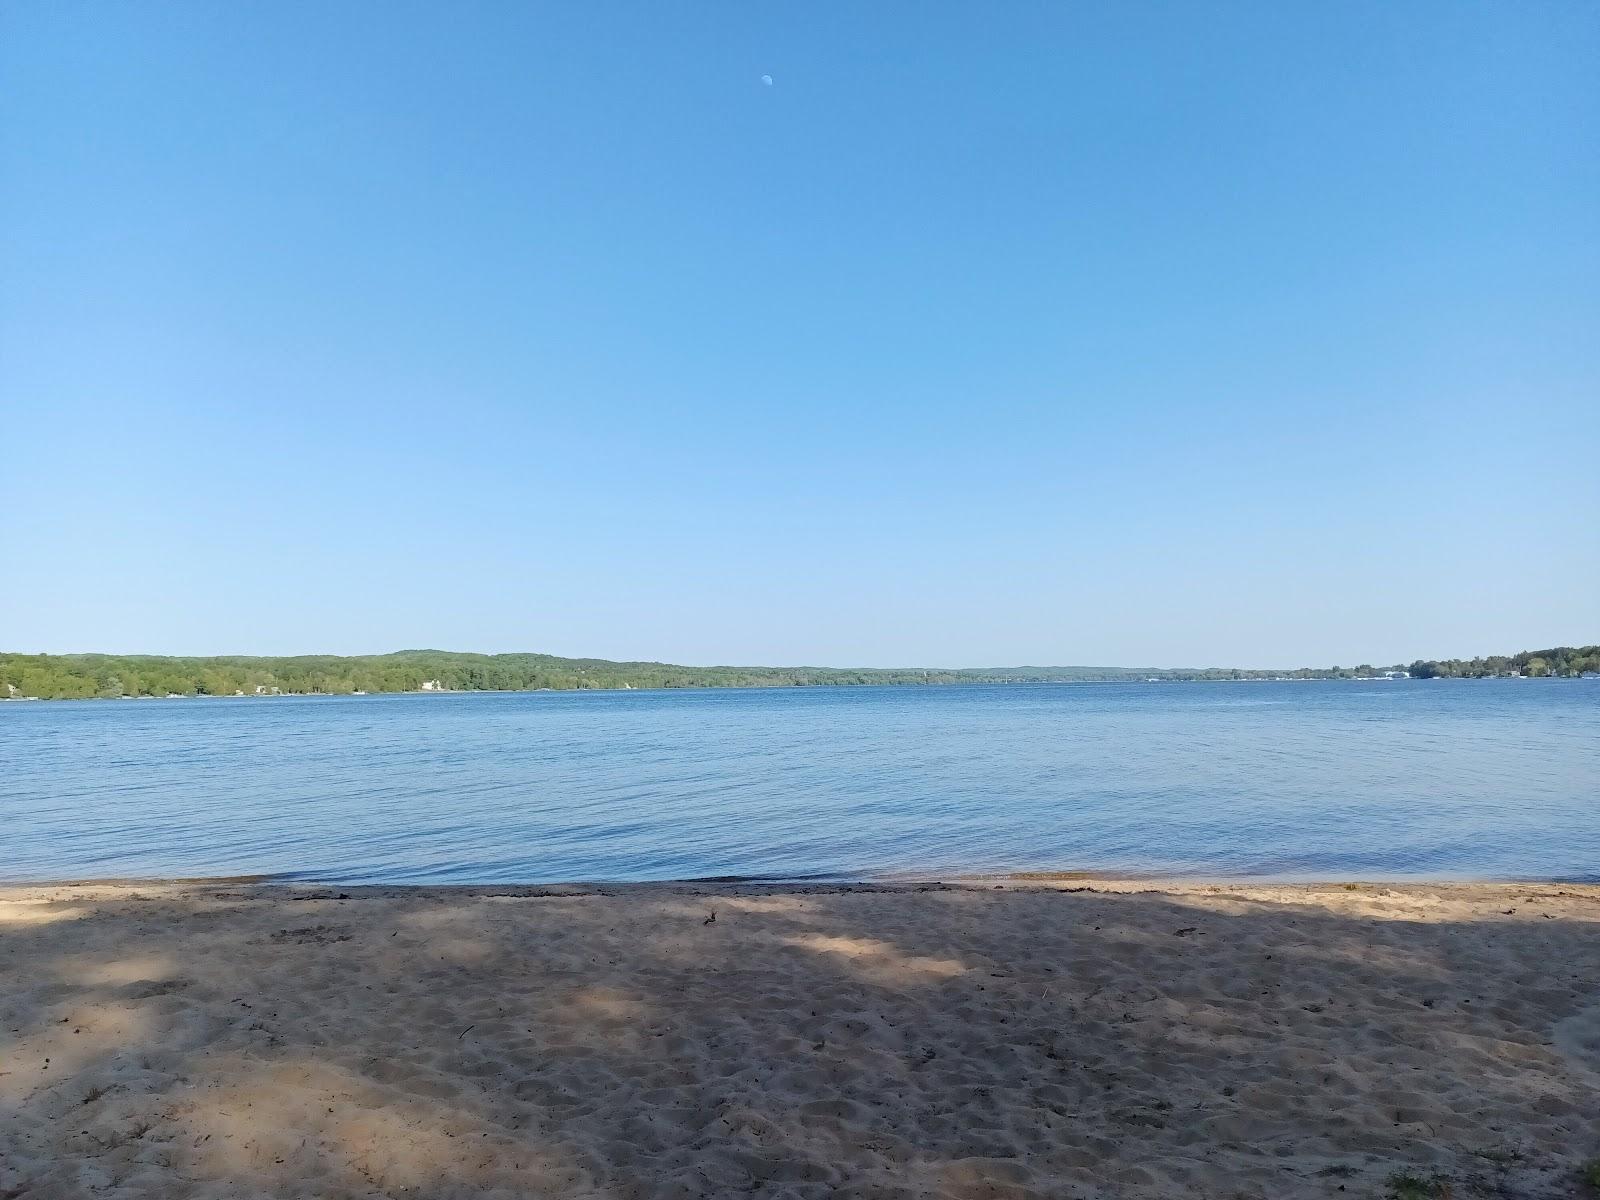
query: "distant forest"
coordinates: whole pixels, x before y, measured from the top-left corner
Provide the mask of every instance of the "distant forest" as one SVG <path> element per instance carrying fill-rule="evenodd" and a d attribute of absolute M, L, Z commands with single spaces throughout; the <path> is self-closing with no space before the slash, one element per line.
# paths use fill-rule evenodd
<path fill-rule="evenodd" d="M 1387 667 L 1309 668 L 1287 671 L 1222 668 L 1188 669 L 1063 667 L 948 669 L 878 669 L 734 667 L 691 667 L 649 662 L 618 662 L 523 653 L 491 655 L 425 650 L 367 656 L 195 657 L 0 654 L 0 699 L 45 699 L 405 692 L 424 690 L 499 691 L 844 685 L 905 685 L 1159 680 L 1166 681 L 1363 678 L 1404 670 L 1414 677 L 1571 676 L 1600 671 L 1600 646 L 1556 648 L 1469 660 L 1419 661 Z"/>

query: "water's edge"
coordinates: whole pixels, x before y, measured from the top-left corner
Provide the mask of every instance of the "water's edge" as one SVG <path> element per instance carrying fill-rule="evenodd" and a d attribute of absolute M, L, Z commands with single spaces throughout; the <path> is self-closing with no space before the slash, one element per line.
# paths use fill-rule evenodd
<path fill-rule="evenodd" d="M 588 879 L 506 882 L 347 882 L 333 876 L 288 873 L 273 875 L 20 879 L 0 877 L 0 890 L 153 887 L 191 889 L 242 888 L 282 894 L 305 888 L 340 889 L 337 899 L 355 898 L 362 894 L 441 892 L 468 895 L 546 895 L 607 894 L 694 889 L 746 891 L 800 892 L 813 889 L 840 890 L 924 891 L 929 889 L 995 887 L 1060 891 L 1068 884 L 1098 885 L 1115 884 L 1238 887 L 1271 886 L 1354 888 L 1469 886 L 1600 886 L 1600 873 L 1586 876 L 1486 876 L 1443 874 L 1348 878 L 1313 875 L 1238 875 L 1080 870 L 1076 871 L 955 874 L 923 877 L 902 875 L 855 876 L 815 874 L 790 876 L 725 876 L 648 879 Z"/>

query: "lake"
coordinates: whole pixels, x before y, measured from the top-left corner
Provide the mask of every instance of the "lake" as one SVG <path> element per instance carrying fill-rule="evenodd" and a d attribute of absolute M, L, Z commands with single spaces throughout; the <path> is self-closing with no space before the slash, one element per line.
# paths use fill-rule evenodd
<path fill-rule="evenodd" d="M 406 695 L 0 703 L 0 880 L 260 874 L 343 883 L 478 883 L 683 879 L 713 876 L 856 878 L 1045 870 L 1336 878 L 1600 878 L 1600 682 L 1560 680 L 1107 684 Z"/>

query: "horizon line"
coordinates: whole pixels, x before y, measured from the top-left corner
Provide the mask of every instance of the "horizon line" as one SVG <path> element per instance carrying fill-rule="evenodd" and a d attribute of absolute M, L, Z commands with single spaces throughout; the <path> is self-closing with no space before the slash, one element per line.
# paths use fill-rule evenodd
<path fill-rule="evenodd" d="M 534 650 L 485 651 L 444 649 L 437 647 L 405 647 L 400 649 L 363 653 L 307 652 L 286 654 L 232 653 L 185 654 L 135 651 L 40 651 L 0 650 L 0 657 L 173 659 L 178 660 L 235 659 L 368 659 L 427 654 L 474 656 L 484 658 L 531 657 L 622 666 L 633 665 L 711 670 L 910 672 L 1055 671 L 1196 672 L 1225 670 L 1259 672 L 1405 668 L 1407 660 L 1386 664 L 1379 660 L 1363 660 L 1344 665 L 1250 666 L 1227 664 L 1165 666 L 1076 663 L 1029 663 L 958 666 L 922 664 L 877 666 L 795 663 L 781 664 L 724 662 L 690 663 L 656 659 L 607 658 L 596 655 L 566 655 Z M 1587 648 L 1592 643 L 1574 642 L 1512 652 L 1438 658 L 1413 657 L 1409 663 L 1466 662 L 1540 654 L 1547 650 Z"/>

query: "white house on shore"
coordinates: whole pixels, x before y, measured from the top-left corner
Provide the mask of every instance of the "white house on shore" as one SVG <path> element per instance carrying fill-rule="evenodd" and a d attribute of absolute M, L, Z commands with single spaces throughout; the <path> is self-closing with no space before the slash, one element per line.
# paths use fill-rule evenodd
<path fill-rule="evenodd" d="M 446 690 L 440 680 L 435 679 L 422 681 L 420 690 L 427 691 L 441 691 Z"/>

